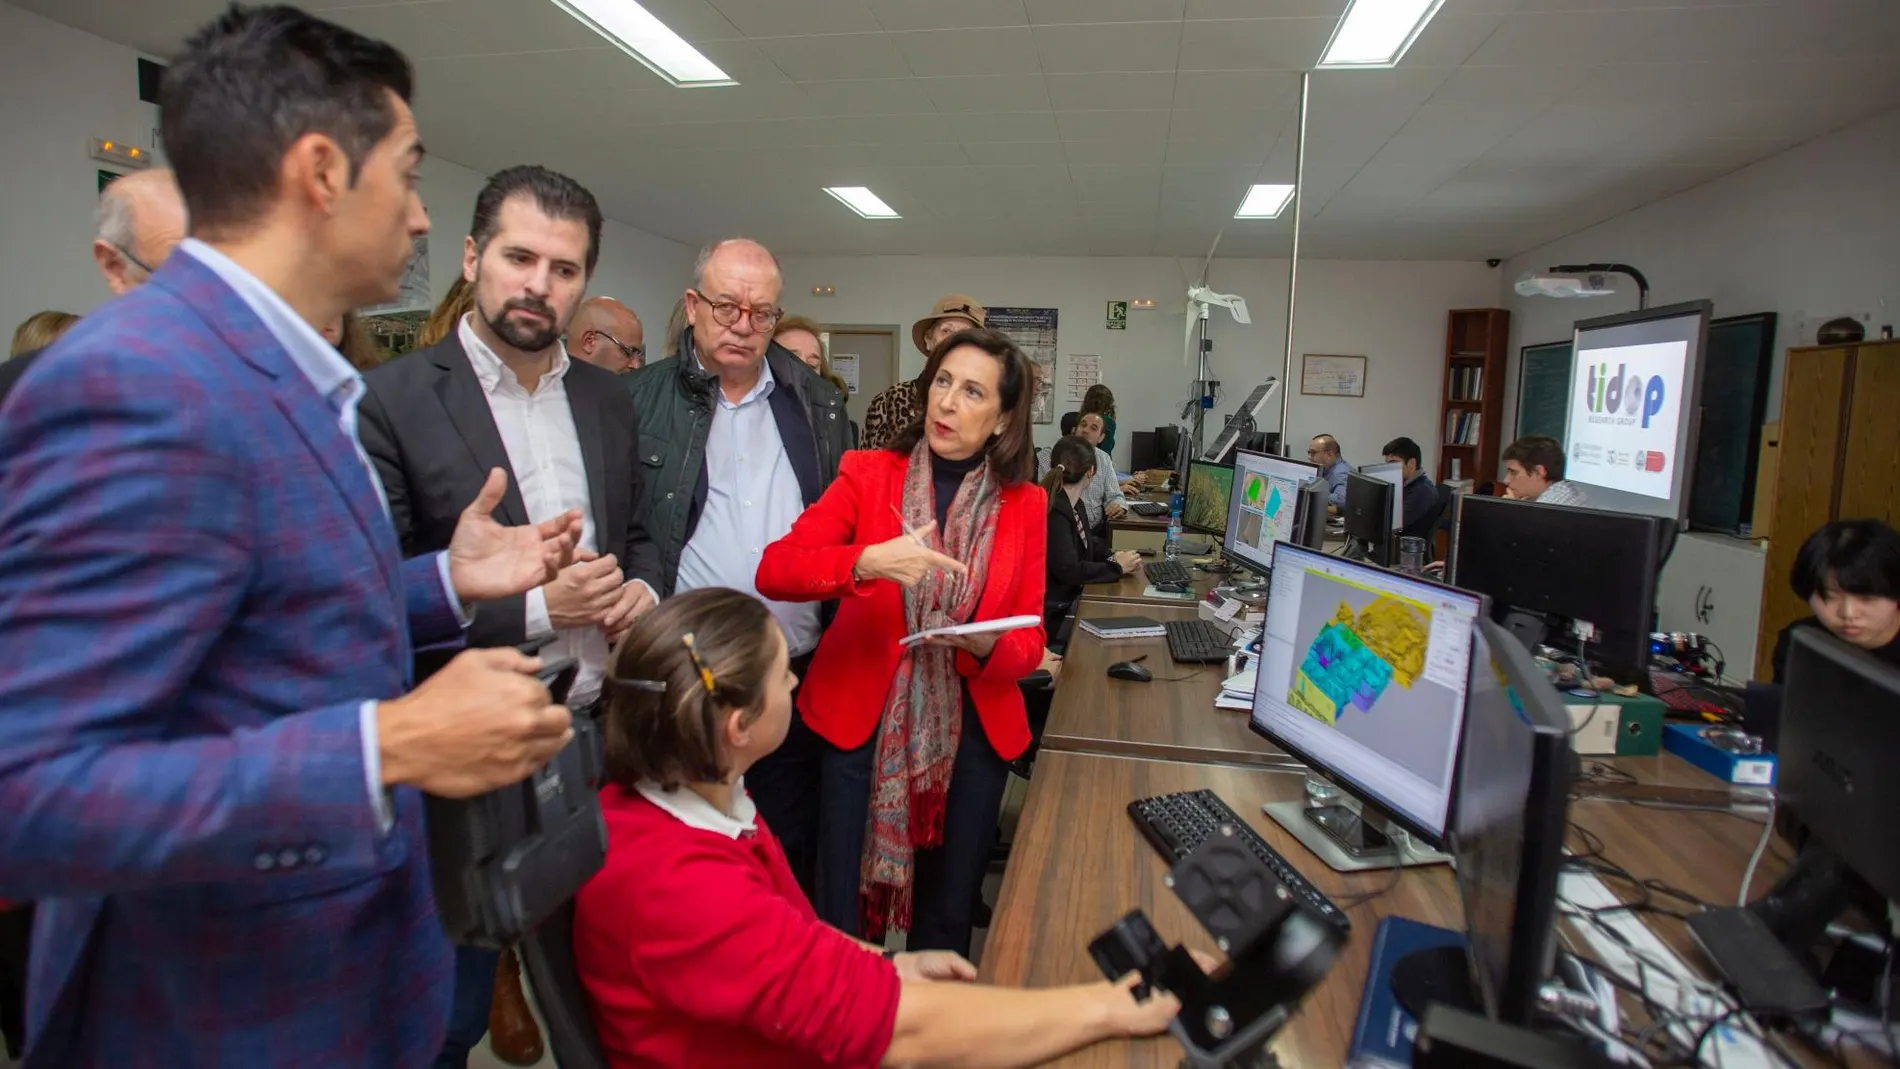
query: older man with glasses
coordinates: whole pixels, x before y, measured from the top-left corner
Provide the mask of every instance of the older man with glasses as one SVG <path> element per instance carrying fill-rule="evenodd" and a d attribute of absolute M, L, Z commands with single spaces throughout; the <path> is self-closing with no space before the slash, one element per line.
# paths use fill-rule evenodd
<path fill-rule="evenodd" d="M 566 347 L 569 354 L 616 374 L 624 375 L 644 366 L 645 357 L 643 325 L 637 315 L 623 304 L 611 297 L 601 296 L 588 299 L 581 305 L 567 331 Z"/>
<path fill-rule="evenodd" d="M 835 479 L 849 435 L 844 392 L 808 371 L 795 355 L 771 340 L 784 311 L 779 306 L 783 278 L 773 254 L 755 242 L 734 238 L 703 249 L 684 300 L 687 323 L 678 339 L 678 355 L 651 364 L 629 379 L 640 426 L 639 461 L 646 475 L 647 528 L 661 550 L 663 596 L 704 587 L 728 587 L 756 595 L 755 577 L 763 549 L 778 540 Z M 795 874 L 808 889 L 816 830 L 817 736 L 795 719 L 784 747 L 747 773 L 748 792 L 785 848 Z M 793 670 L 803 674 L 829 613 L 828 606 L 766 601 L 786 635 Z"/>

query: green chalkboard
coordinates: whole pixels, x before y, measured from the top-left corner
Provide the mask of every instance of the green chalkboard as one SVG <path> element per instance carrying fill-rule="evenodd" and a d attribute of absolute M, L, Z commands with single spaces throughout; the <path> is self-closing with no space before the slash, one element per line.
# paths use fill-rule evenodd
<path fill-rule="evenodd" d="M 1566 432 L 1572 362 L 1572 341 L 1563 341 L 1522 347 L 1519 374 L 1519 395 L 1515 426 L 1515 436 L 1544 435 L 1562 442 Z"/>

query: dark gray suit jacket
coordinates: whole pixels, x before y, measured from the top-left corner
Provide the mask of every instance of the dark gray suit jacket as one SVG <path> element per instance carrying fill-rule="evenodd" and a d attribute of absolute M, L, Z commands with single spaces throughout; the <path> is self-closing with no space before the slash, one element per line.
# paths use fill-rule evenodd
<path fill-rule="evenodd" d="M 527 524 L 528 517 L 509 458 L 477 376 L 455 333 L 437 345 L 391 361 L 366 373 L 368 391 L 359 408 L 359 435 L 380 476 L 406 557 L 446 549 L 463 509 L 475 498 L 490 468 L 501 467 L 510 473 L 509 489 L 494 516 L 503 525 Z M 582 454 L 599 551 L 615 554 L 627 579 L 644 579 L 656 592 L 662 589 L 660 560 L 638 507 L 642 494 L 637 416 L 624 384 L 611 373 L 574 357 L 563 380 Z M 519 596 L 478 606 L 466 642 L 471 647 L 516 646 L 526 639 L 525 599 Z M 418 680 L 447 662 L 447 652 L 418 651 Z"/>

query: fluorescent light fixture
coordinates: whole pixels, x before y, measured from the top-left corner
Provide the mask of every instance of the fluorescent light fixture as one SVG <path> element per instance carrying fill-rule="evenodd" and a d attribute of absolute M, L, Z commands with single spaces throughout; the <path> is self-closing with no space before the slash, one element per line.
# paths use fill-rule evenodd
<path fill-rule="evenodd" d="M 1440 8 L 1444 0 L 1352 0 L 1338 23 L 1318 65 L 1322 68 L 1389 68 L 1395 66 Z"/>
<path fill-rule="evenodd" d="M 642 63 L 674 87 L 686 88 L 737 85 L 735 80 L 634 0 L 551 0 L 555 5 Z"/>
<path fill-rule="evenodd" d="M 862 217 L 869 219 L 893 219 L 902 218 L 899 214 L 867 187 L 854 186 L 850 187 L 825 187 L 824 191 L 848 207 Z"/>
<path fill-rule="evenodd" d="M 1256 184 L 1251 187 L 1235 214 L 1236 219 L 1273 219 L 1278 217 L 1293 197 L 1296 187 L 1291 184 Z"/>

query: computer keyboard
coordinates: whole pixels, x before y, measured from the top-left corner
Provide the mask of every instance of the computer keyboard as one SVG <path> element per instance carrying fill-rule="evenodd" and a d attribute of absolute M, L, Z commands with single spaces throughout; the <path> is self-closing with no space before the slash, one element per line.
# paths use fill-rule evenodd
<path fill-rule="evenodd" d="M 1168 505 L 1160 502 L 1140 501 L 1130 501 L 1125 503 L 1127 510 L 1135 515 L 1147 517 L 1157 517 L 1168 514 Z"/>
<path fill-rule="evenodd" d="M 1200 790 L 1139 799 L 1129 804 L 1128 813 L 1145 838 L 1173 865 L 1226 825 L 1234 826 L 1238 836 L 1295 898 L 1344 934 L 1352 929 L 1349 917 L 1308 881 L 1281 854 L 1269 845 L 1211 790 Z"/>
<path fill-rule="evenodd" d="M 1178 561 L 1163 560 L 1150 562 L 1143 565 L 1144 571 L 1150 583 L 1158 585 L 1163 584 L 1176 584 L 1191 586 L 1193 582 L 1193 577 L 1187 566 Z"/>
<path fill-rule="evenodd" d="M 1189 663 L 1216 663 L 1225 661 L 1233 651 L 1229 634 L 1205 619 L 1164 621 L 1171 658 L 1176 662 Z"/>

